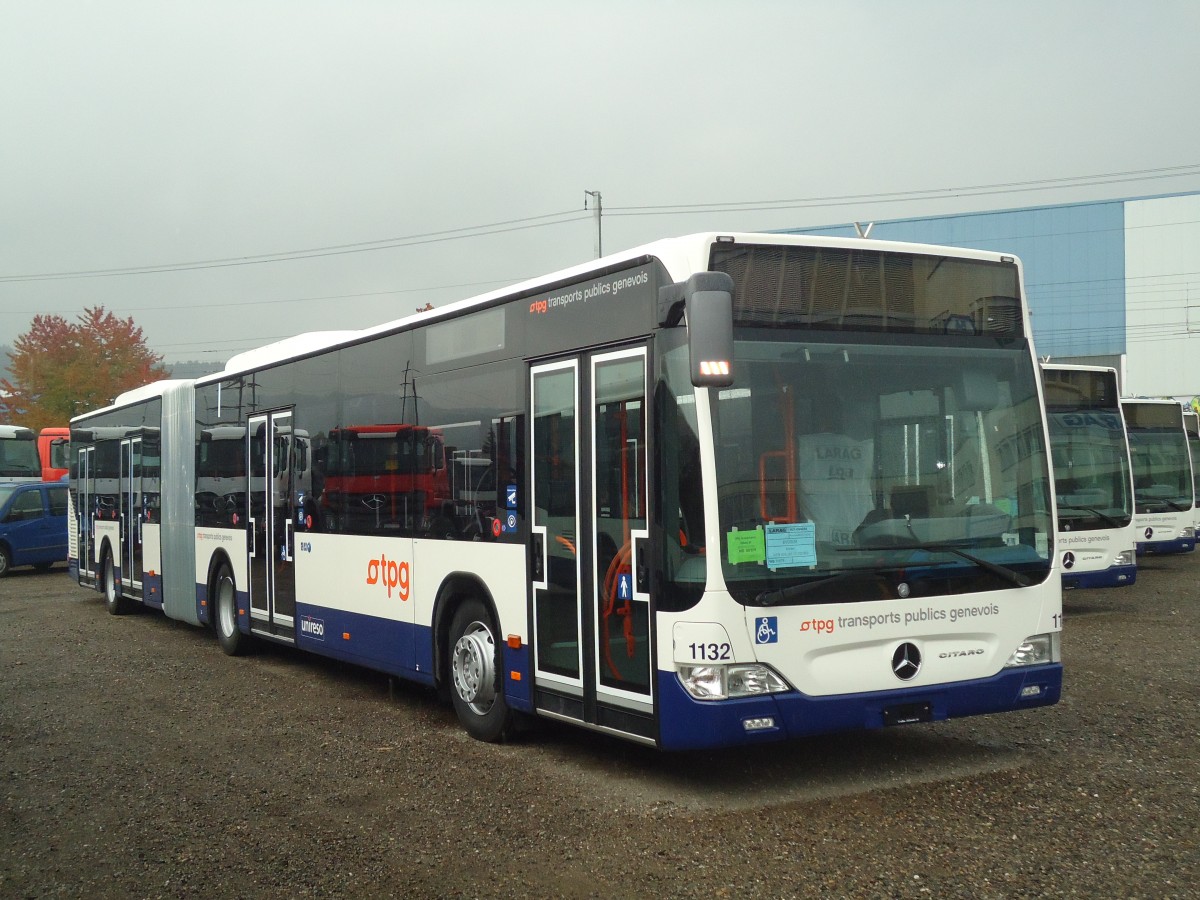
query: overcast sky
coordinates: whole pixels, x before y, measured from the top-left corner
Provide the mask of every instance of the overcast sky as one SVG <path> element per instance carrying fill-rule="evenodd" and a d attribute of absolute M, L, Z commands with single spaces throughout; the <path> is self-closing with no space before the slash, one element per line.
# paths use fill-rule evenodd
<path fill-rule="evenodd" d="M 602 192 L 605 252 L 691 231 L 772 229 L 1200 190 L 1200 2 L 1175 2 L 809 2 L 795 1 L 478 2 L 35 2 L 0 0 L 0 344 L 12 342 L 39 312 L 74 317 L 95 304 L 136 319 L 152 349 L 173 361 L 223 362 L 230 354 L 304 331 L 365 327 L 587 260 L 594 255 L 595 223 L 584 207 L 585 190 Z"/>

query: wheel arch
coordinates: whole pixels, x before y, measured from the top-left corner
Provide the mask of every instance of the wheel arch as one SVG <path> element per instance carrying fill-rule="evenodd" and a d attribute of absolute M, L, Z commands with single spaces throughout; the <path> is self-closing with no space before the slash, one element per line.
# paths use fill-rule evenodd
<path fill-rule="evenodd" d="M 209 560 L 205 584 L 205 608 L 208 626 L 215 627 L 216 613 L 212 606 L 216 579 L 219 572 L 223 566 L 227 567 L 234 582 L 235 587 L 237 586 L 236 573 L 232 560 L 224 549 L 215 550 Z"/>
<path fill-rule="evenodd" d="M 468 572 L 453 572 L 446 576 L 439 587 L 433 608 L 432 621 L 433 660 L 435 683 L 439 691 L 448 690 L 449 633 L 452 620 L 457 609 L 467 599 L 473 597 L 483 603 L 498 631 L 501 626 L 496 604 L 491 592 L 479 576 Z M 496 634 L 497 641 L 503 641 L 502 635 Z"/>
<path fill-rule="evenodd" d="M 104 562 L 107 557 L 111 558 L 115 571 L 120 560 L 119 554 L 114 552 L 111 538 L 106 534 L 101 539 L 96 548 L 96 587 L 100 592 L 104 592 Z"/>

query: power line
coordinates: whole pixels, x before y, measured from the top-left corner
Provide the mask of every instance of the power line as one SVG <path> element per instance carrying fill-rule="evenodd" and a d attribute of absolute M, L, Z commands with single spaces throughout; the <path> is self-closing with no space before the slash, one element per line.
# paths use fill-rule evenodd
<path fill-rule="evenodd" d="M 510 278 L 412 288 L 402 288 L 379 291 L 309 297 L 301 297 L 266 300 L 242 300 L 216 303 L 190 304 L 189 309 L 212 309 L 224 307 L 239 307 L 260 306 L 291 303 L 355 299 L 367 297 L 419 293 L 431 293 L 437 291 L 498 284 L 512 284 L 525 280 L 529 275 Z M 180 310 L 179 305 L 143 306 L 134 307 L 126 306 L 110 310 L 115 314 L 120 314 L 149 311 Z M 5 313 L 16 315 L 29 315 L 48 314 L 46 309 L 38 310 L 4 310 Z"/>
<path fill-rule="evenodd" d="M 611 216 L 668 215 L 721 212 L 759 211 L 901 202 L 916 200 L 1047 190 L 1058 188 L 1102 185 L 1200 175 L 1200 164 L 1189 165 L 1031 181 L 999 183 L 961 187 L 939 188 L 866 194 L 852 194 L 778 200 L 735 201 L 697 204 L 674 204 L 615 207 L 610 205 L 606 211 Z"/>
<path fill-rule="evenodd" d="M 476 226 L 471 226 L 373 241 L 273 253 L 184 262 L 105 269 L 39 273 L 0 276 L 0 283 L 7 283 L 139 275 L 216 268 L 223 268 L 316 258 L 430 244 L 570 223 L 590 217 L 577 210 L 566 211 Z"/>
<path fill-rule="evenodd" d="M 863 194 L 850 194 L 819 197 L 708 203 L 607 207 L 609 216 L 674 215 L 718 212 L 783 210 L 788 209 L 903 202 L 913 200 L 1043 190 L 1066 187 L 1091 186 L 1137 181 L 1200 175 L 1200 163 L 1111 173 L 955 187 Z M 0 283 L 126 276 L 264 264 L 422 245 L 569 223 L 589 218 L 576 209 L 483 224 L 368 241 L 294 250 L 192 261 L 101 269 L 0 275 Z"/>

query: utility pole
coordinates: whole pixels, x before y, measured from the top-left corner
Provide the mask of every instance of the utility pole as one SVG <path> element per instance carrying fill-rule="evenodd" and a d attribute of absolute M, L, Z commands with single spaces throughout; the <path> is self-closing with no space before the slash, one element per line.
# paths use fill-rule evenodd
<path fill-rule="evenodd" d="M 595 243 L 595 250 L 596 258 L 600 258 L 603 254 L 602 249 L 602 233 L 601 226 L 602 206 L 601 191 L 589 191 L 585 190 L 585 204 L 584 209 L 587 210 L 589 197 L 594 198 L 594 203 L 593 207 L 596 230 Z"/>

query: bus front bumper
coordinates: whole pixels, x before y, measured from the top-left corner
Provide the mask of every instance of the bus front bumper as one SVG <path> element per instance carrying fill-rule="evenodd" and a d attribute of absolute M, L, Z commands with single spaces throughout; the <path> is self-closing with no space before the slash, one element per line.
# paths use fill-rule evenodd
<path fill-rule="evenodd" d="M 697 701 L 688 695 L 673 672 L 659 672 L 660 747 L 667 750 L 687 750 L 752 744 L 834 732 L 882 728 L 888 725 L 935 721 L 981 714 L 1013 711 L 1055 704 L 1060 699 L 1063 673 L 1061 663 L 1006 669 L 991 678 L 883 692 L 813 697 L 794 691 L 751 698 L 717 701 Z"/>

